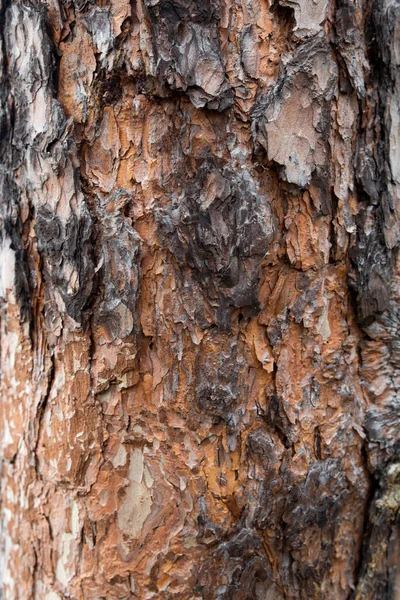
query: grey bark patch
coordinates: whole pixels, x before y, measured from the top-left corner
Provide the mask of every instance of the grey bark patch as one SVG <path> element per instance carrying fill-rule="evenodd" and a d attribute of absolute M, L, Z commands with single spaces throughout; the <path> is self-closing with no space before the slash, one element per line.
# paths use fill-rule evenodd
<path fill-rule="evenodd" d="M 108 8 L 94 7 L 81 17 L 80 20 L 91 34 L 93 38 L 94 43 L 102 61 L 103 65 L 105 65 L 105 58 L 112 48 L 114 43 L 114 37 L 112 33 L 110 14 Z"/>
<path fill-rule="evenodd" d="M 49 36 L 47 17 L 44 8 L 21 3 L 9 5 L 5 12 L 6 32 L 4 42 L 9 58 L 7 80 L 14 106 L 7 107 L 13 120 L 12 135 L 12 163 L 16 184 L 26 192 L 22 198 L 24 213 L 35 213 L 37 220 L 35 227 L 39 252 L 43 259 L 45 276 L 50 288 L 60 293 L 56 301 L 59 311 L 68 313 L 77 323 L 83 323 L 93 287 L 92 222 L 80 186 L 76 146 L 71 131 L 72 123 L 67 121 L 61 105 L 54 97 L 53 75 L 55 67 L 52 43 Z M 64 181 L 68 184 L 58 186 L 59 181 Z"/>
<path fill-rule="evenodd" d="M 234 173 L 231 169 L 220 167 L 213 161 L 207 160 L 200 166 L 194 183 L 190 185 L 182 198 L 176 198 L 169 207 L 159 214 L 161 234 L 182 267 L 189 267 L 197 271 L 205 288 L 212 282 L 216 286 L 223 305 L 229 305 L 237 307 L 257 305 L 257 280 L 260 262 L 267 251 L 275 233 L 275 224 L 270 205 L 258 190 L 257 185 L 248 172 Z"/>
<path fill-rule="evenodd" d="M 335 14 L 336 46 L 340 57 L 345 68 L 348 79 L 360 98 L 365 97 L 365 90 L 364 71 L 368 65 L 364 52 L 362 40 L 362 31 L 359 23 L 357 19 L 357 9 L 355 5 L 347 0 L 341 0 L 338 4 L 338 9 Z"/>
<path fill-rule="evenodd" d="M 247 439 L 247 450 L 254 461 L 266 469 L 270 468 L 271 466 L 279 464 L 281 446 L 279 444 L 279 440 L 277 437 L 273 436 L 263 427 L 259 427 L 250 433 Z"/>
<path fill-rule="evenodd" d="M 267 470 L 253 525 L 259 529 L 269 531 L 275 547 L 279 547 L 286 557 L 291 556 L 301 548 L 309 544 L 310 539 L 320 539 L 320 550 L 317 557 L 307 559 L 304 555 L 301 564 L 288 560 L 283 562 L 281 570 L 282 579 L 292 588 L 298 585 L 312 597 L 315 587 L 329 571 L 334 556 L 333 533 L 337 525 L 337 520 L 348 493 L 345 474 L 338 459 L 330 459 L 323 461 L 315 461 L 310 467 L 306 476 L 299 481 L 294 481 L 289 469 L 277 474 L 272 468 Z"/>
<path fill-rule="evenodd" d="M 388 309 L 390 304 L 390 285 L 393 269 L 393 261 L 391 253 L 386 246 L 382 229 L 382 219 L 377 211 L 363 210 L 357 218 L 357 241 L 349 254 L 356 268 L 355 278 L 351 282 L 358 294 L 357 311 L 361 324 L 366 323 L 376 315 Z M 374 223 L 372 229 L 370 223 Z"/>
<path fill-rule="evenodd" d="M 400 523 L 400 464 L 398 459 L 388 463 L 383 470 L 375 488 L 369 512 L 365 533 L 363 547 L 361 555 L 362 559 L 357 586 L 351 600 L 362 600 L 366 598 L 371 598 L 383 600 L 391 600 L 396 598 L 398 589 L 398 566 Z"/>
<path fill-rule="evenodd" d="M 248 528 L 228 534 L 228 540 L 219 544 L 212 554 L 212 560 L 221 569 L 220 580 L 226 584 L 216 587 L 213 579 L 207 571 L 207 563 L 203 566 L 198 576 L 198 581 L 202 583 L 200 587 L 203 598 L 214 598 L 220 600 L 257 600 L 262 599 L 273 600 L 279 600 L 284 597 L 279 593 L 277 586 L 272 582 L 272 570 L 263 548 L 261 539 L 257 531 Z"/>
<path fill-rule="evenodd" d="M 294 16 L 296 24 L 294 31 L 298 38 L 305 38 L 316 34 L 321 30 L 323 21 L 325 20 L 328 3 L 327 0 L 279 0 L 278 4 L 283 7 L 291 9 L 294 11 Z"/>
<path fill-rule="evenodd" d="M 102 299 L 96 312 L 94 326 L 104 325 L 107 331 L 109 341 L 126 338 L 132 333 L 136 333 L 138 325 L 137 304 L 139 289 L 139 269 L 140 237 L 133 227 L 130 219 L 124 216 L 123 210 L 132 198 L 123 190 L 117 190 L 109 199 L 103 208 L 101 217 L 102 229 L 101 237 L 98 241 L 98 250 L 101 263 L 99 271 L 100 285 L 103 290 Z"/>
<path fill-rule="evenodd" d="M 369 408 L 366 414 L 364 425 L 367 432 L 369 443 L 369 451 L 371 464 L 373 468 L 386 463 L 389 460 L 400 455 L 400 433 L 399 429 L 400 411 L 400 402 L 395 398 L 392 402 L 384 406 Z"/>
<path fill-rule="evenodd" d="M 38 241 L 38 248 L 42 255 L 46 257 L 50 264 L 57 266 L 62 260 L 62 251 L 65 238 L 65 229 L 62 224 L 60 219 L 47 205 L 39 208 L 36 220 L 35 228 Z"/>
<path fill-rule="evenodd" d="M 319 36 L 304 44 L 286 61 L 282 63 L 282 73 L 276 85 L 268 91 L 260 95 L 253 112 L 253 139 L 265 149 L 269 160 L 277 163 L 281 176 L 288 182 L 303 188 L 308 185 L 315 170 L 327 167 L 329 160 L 328 138 L 330 126 L 330 104 L 337 86 L 337 67 L 331 56 L 331 49 L 322 37 Z"/>
<path fill-rule="evenodd" d="M 92 222 L 89 214 L 84 211 L 80 219 L 73 213 L 64 226 L 55 212 L 48 206 L 42 206 L 37 210 L 35 230 L 37 237 L 38 249 L 45 262 L 45 273 L 49 280 L 60 293 L 65 305 L 66 311 L 75 321 L 82 324 L 85 320 L 85 313 L 92 290 L 93 284 L 94 268 L 92 242 Z"/>
<path fill-rule="evenodd" d="M 399 103 L 399 71 L 396 57 L 397 37 L 396 24 L 400 10 L 398 4 L 388 7 L 382 2 L 376 2 L 366 22 L 365 35 L 365 42 L 368 49 L 370 69 L 366 80 L 371 90 L 369 101 L 382 123 L 382 128 L 378 130 L 360 132 L 357 150 L 357 181 L 362 190 L 360 195 L 363 205 L 357 218 L 357 236 L 354 246 L 349 253 L 355 267 L 351 283 L 357 291 L 357 308 L 361 323 L 364 327 L 386 311 L 393 312 L 397 311 L 397 300 L 393 298 L 392 280 L 396 258 L 394 248 L 398 247 L 400 238 L 398 218 L 395 209 L 398 186 L 391 159 L 397 154 L 398 136 L 392 129 L 392 101 L 396 97 L 396 107 Z M 348 19 L 353 19 L 351 43 L 357 46 L 358 33 L 354 31 L 353 11 L 345 2 L 342 9 L 349 13 Z"/>
<path fill-rule="evenodd" d="M 240 47 L 241 61 L 244 69 L 250 77 L 257 77 L 259 66 L 259 55 L 257 47 L 260 42 L 256 27 L 253 25 L 247 25 L 243 30 L 240 41 Z"/>
<path fill-rule="evenodd" d="M 220 50 L 218 33 L 219 3 L 175 0 L 146 0 L 146 5 L 154 36 L 154 45 L 157 55 L 157 78 L 161 85 L 161 89 L 168 89 L 186 92 L 195 107 L 200 108 L 204 107 L 220 111 L 224 110 L 233 104 L 234 94 L 228 82 Z"/>
<path fill-rule="evenodd" d="M 11 241 L 10 248 L 15 252 L 15 270 L 14 274 L 15 294 L 20 310 L 22 321 L 27 321 L 32 327 L 32 302 L 33 284 L 29 264 L 29 258 L 27 250 L 27 236 L 24 232 L 24 224 L 21 218 L 19 191 L 17 186 L 10 175 L 0 169 L 0 198 L 2 199 L 0 213 L 0 243 L 4 242 L 8 236 Z"/>

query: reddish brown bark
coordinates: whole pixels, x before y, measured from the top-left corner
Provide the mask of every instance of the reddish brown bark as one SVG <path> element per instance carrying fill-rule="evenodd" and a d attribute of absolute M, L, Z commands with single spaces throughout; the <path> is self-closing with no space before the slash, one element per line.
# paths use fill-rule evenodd
<path fill-rule="evenodd" d="M 399 120 L 398 1 L 360 2 L 233 0 L 129 0 L 24 2 L 1 0 L 0 178 L 1 194 L 1 446 L 0 596 L 6 600 L 113 599 L 139 598 L 248 600 L 311 599 L 399 599 L 399 427 Z"/>

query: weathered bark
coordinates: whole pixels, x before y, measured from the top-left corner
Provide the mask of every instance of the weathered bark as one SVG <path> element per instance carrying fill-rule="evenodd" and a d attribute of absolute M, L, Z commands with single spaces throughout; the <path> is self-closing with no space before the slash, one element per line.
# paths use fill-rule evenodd
<path fill-rule="evenodd" d="M 399 431 L 400 341 L 400 267 L 399 0 L 277 0 L 270 6 L 266 0 L 58 0 L 44 2 L 1 0 L 0 175 L 1 203 L 1 451 L 0 596 L 6 600 L 108 599 L 146 598 L 227 600 L 332 599 L 400 599 L 400 435 Z"/>

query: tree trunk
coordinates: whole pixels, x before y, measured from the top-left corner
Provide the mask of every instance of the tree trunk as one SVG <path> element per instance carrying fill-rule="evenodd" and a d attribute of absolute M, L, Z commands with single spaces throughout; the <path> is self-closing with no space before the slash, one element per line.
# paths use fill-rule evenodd
<path fill-rule="evenodd" d="M 218 600 L 349 599 L 400 600 L 400 435 L 399 431 L 400 341 L 400 112 L 400 0 L 240 0 L 1 0 L 0 121 L 1 256 L 1 441 L 0 597 L 6 600 L 195 599 Z"/>

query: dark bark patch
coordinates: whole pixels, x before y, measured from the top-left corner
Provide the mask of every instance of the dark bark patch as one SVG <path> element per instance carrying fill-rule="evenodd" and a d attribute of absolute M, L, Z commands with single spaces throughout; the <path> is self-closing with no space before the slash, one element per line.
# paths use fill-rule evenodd
<path fill-rule="evenodd" d="M 37 237 L 38 249 L 45 262 L 45 271 L 50 280 L 59 290 L 66 307 L 66 311 L 77 323 L 83 323 L 85 319 L 85 313 L 92 290 L 94 270 L 92 242 L 92 223 L 89 215 L 85 210 L 80 218 L 73 213 L 64 226 L 60 219 L 50 206 L 40 206 L 37 212 L 35 229 Z M 71 266 L 76 278 L 75 286 L 71 286 L 71 280 L 66 273 L 70 274 Z"/>
<path fill-rule="evenodd" d="M 219 167 L 212 161 L 206 160 L 199 168 L 195 181 L 187 189 L 182 198 L 176 198 L 169 207 L 159 214 L 161 235 L 178 261 L 182 268 L 189 267 L 198 273 L 200 282 L 207 293 L 211 285 L 215 286 L 222 307 L 231 306 L 236 307 L 257 306 L 259 264 L 267 252 L 275 231 L 275 223 L 269 203 L 260 193 L 255 182 L 247 171 L 242 174 L 233 173 L 231 169 Z"/>
<path fill-rule="evenodd" d="M 168 95 L 168 90 L 186 92 L 194 106 L 198 108 L 204 107 L 222 112 L 233 104 L 234 94 L 227 79 L 220 49 L 218 33 L 219 2 L 184 2 L 180 0 L 164 0 L 152 1 L 146 0 L 146 5 L 153 32 L 153 41 L 157 56 L 157 77 L 162 95 Z"/>

